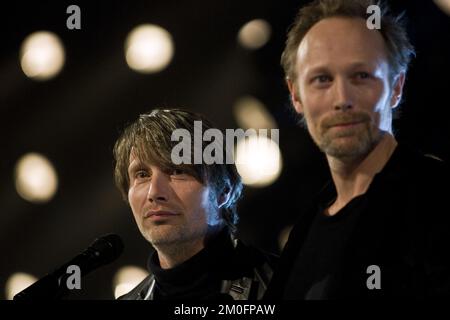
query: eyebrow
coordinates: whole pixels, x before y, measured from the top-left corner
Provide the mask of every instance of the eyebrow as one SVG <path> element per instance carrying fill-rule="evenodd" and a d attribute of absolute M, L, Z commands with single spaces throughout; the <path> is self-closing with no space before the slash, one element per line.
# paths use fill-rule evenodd
<path fill-rule="evenodd" d="M 128 172 L 129 174 L 132 173 L 138 169 L 143 167 L 145 165 L 140 161 L 134 161 L 131 163 L 130 164 L 128 168 Z"/>
<path fill-rule="evenodd" d="M 308 70 L 307 69 L 307 73 L 308 75 L 312 74 L 323 73 L 329 72 L 329 68 L 327 66 L 321 65 L 317 65 L 319 66 L 314 66 Z M 351 63 L 348 67 L 349 69 L 368 68 L 372 68 L 374 67 L 370 64 L 366 62 L 353 62 L 355 63 Z"/>
<path fill-rule="evenodd" d="M 373 68 L 373 64 L 365 62 L 355 62 L 350 65 L 350 68 L 354 69 L 361 68 Z"/>

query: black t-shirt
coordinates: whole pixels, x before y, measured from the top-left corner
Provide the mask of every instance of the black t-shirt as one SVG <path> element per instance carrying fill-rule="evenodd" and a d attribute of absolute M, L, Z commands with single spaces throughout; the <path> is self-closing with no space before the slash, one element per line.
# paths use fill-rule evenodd
<path fill-rule="evenodd" d="M 375 176 L 365 194 L 355 198 L 333 217 L 323 216 L 324 209 L 336 198 L 335 188 L 332 182 L 311 200 L 311 204 L 304 207 L 290 235 L 277 268 L 265 296 L 266 299 L 374 299 L 410 297 L 415 298 L 450 296 L 450 255 L 447 253 L 450 241 L 450 217 L 447 207 L 449 171 L 445 163 L 422 155 L 406 147 L 398 146 L 382 171 Z M 377 278 L 381 280 L 381 286 L 376 288 L 369 287 L 367 282 L 372 274 L 368 271 L 370 266 L 377 266 L 379 270 Z"/>
<path fill-rule="evenodd" d="M 294 268 L 296 272 L 291 274 L 289 283 L 295 283 L 298 285 L 288 287 L 284 295 L 284 299 L 298 299 L 300 297 L 307 300 L 328 299 L 333 299 L 333 289 L 340 286 L 343 254 L 346 247 L 347 241 L 354 229 L 355 223 L 357 219 L 364 207 L 365 199 L 365 195 L 361 195 L 351 200 L 348 204 L 333 216 L 326 216 L 325 211 L 331 202 L 324 205 L 319 206 L 318 211 L 314 219 L 303 246 L 294 264 Z M 326 193 L 332 193 L 332 190 Z"/>

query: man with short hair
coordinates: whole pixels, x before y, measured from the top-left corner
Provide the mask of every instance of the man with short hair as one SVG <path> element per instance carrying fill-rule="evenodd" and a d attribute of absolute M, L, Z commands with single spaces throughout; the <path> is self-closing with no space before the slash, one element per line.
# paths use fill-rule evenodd
<path fill-rule="evenodd" d="M 327 158 L 332 179 L 301 214 L 290 236 L 266 296 L 272 299 L 308 299 L 383 298 L 406 297 L 420 298 L 450 295 L 450 277 L 448 245 L 450 244 L 448 215 L 449 211 L 444 204 L 446 192 L 442 187 L 448 180 L 448 168 L 443 162 L 423 155 L 397 143 L 392 133 L 392 109 L 400 105 L 408 64 L 414 51 L 400 20 L 381 7 L 381 29 L 372 29 L 367 26 L 367 7 L 377 4 L 368 0 L 316 0 L 301 9 L 289 33 L 282 59 L 292 103 L 297 113 L 303 116 L 303 123 L 314 141 Z"/>
<path fill-rule="evenodd" d="M 138 227 L 143 236 L 156 249 L 147 263 L 152 275 L 144 279 L 134 290 L 119 299 L 134 300 L 189 300 L 258 299 L 262 297 L 272 271 L 262 254 L 234 239 L 238 217 L 236 207 L 242 188 L 242 183 L 234 164 L 195 164 L 183 163 L 175 165 L 172 160 L 172 151 L 177 142 L 171 140 L 174 130 L 183 130 L 194 136 L 194 122 L 201 121 L 202 131 L 213 127 L 207 119 L 197 114 L 177 109 L 165 110 L 156 109 L 149 113 L 143 114 L 133 123 L 126 128 L 114 146 L 115 169 L 114 173 L 116 183 L 125 201 L 129 203 Z M 203 141 L 202 150 L 208 144 Z M 194 155 L 194 146 L 190 146 Z"/>

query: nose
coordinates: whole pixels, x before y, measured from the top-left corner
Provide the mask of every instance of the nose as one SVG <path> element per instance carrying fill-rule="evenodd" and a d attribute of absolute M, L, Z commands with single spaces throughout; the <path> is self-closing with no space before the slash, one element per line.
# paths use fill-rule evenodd
<path fill-rule="evenodd" d="M 148 201 L 153 202 L 151 203 L 158 202 L 168 202 L 169 187 L 169 183 L 167 175 L 159 170 L 153 170 L 151 180 L 148 191 L 147 196 Z"/>
<path fill-rule="evenodd" d="M 336 79 L 335 83 L 334 84 L 335 88 L 334 92 L 335 96 L 334 110 L 337 111 L 345 111 L 349 110 L 353 108 L 352 94 L 351 84 L 347 81 L 344 79 Z"/>

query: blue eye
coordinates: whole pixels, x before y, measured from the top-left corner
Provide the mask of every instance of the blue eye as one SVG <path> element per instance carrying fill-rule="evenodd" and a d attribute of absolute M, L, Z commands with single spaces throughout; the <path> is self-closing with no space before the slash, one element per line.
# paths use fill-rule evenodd
<path fill-rule="evenodd" d="M 148 177 L 150 176 L 147 171 L 143 170 L 137 170 L 135 174 L 135 178 L 139 179 L 143 179 Z"/>
<path fill-rule="evenodd" d="M 172 175 L 179 175 L 184 174 L 184 171 L 180 169 L 175 169 L 172 171 Z"/>
<path fill-rule="evenodd" d="M 370 74 L 366 72 L 358 72 L 358 74 L 356 74 L 360 77 L 358 78 L 365 79 L 370 78 Z"/>
<path fill-rule="evenodd" d="M 320 75 L 314 78 L 314 80 L 316 80 L 320 83 L 324 83 L 331 80 L 331 78 L 329 76 L 325 75 Z"/>

